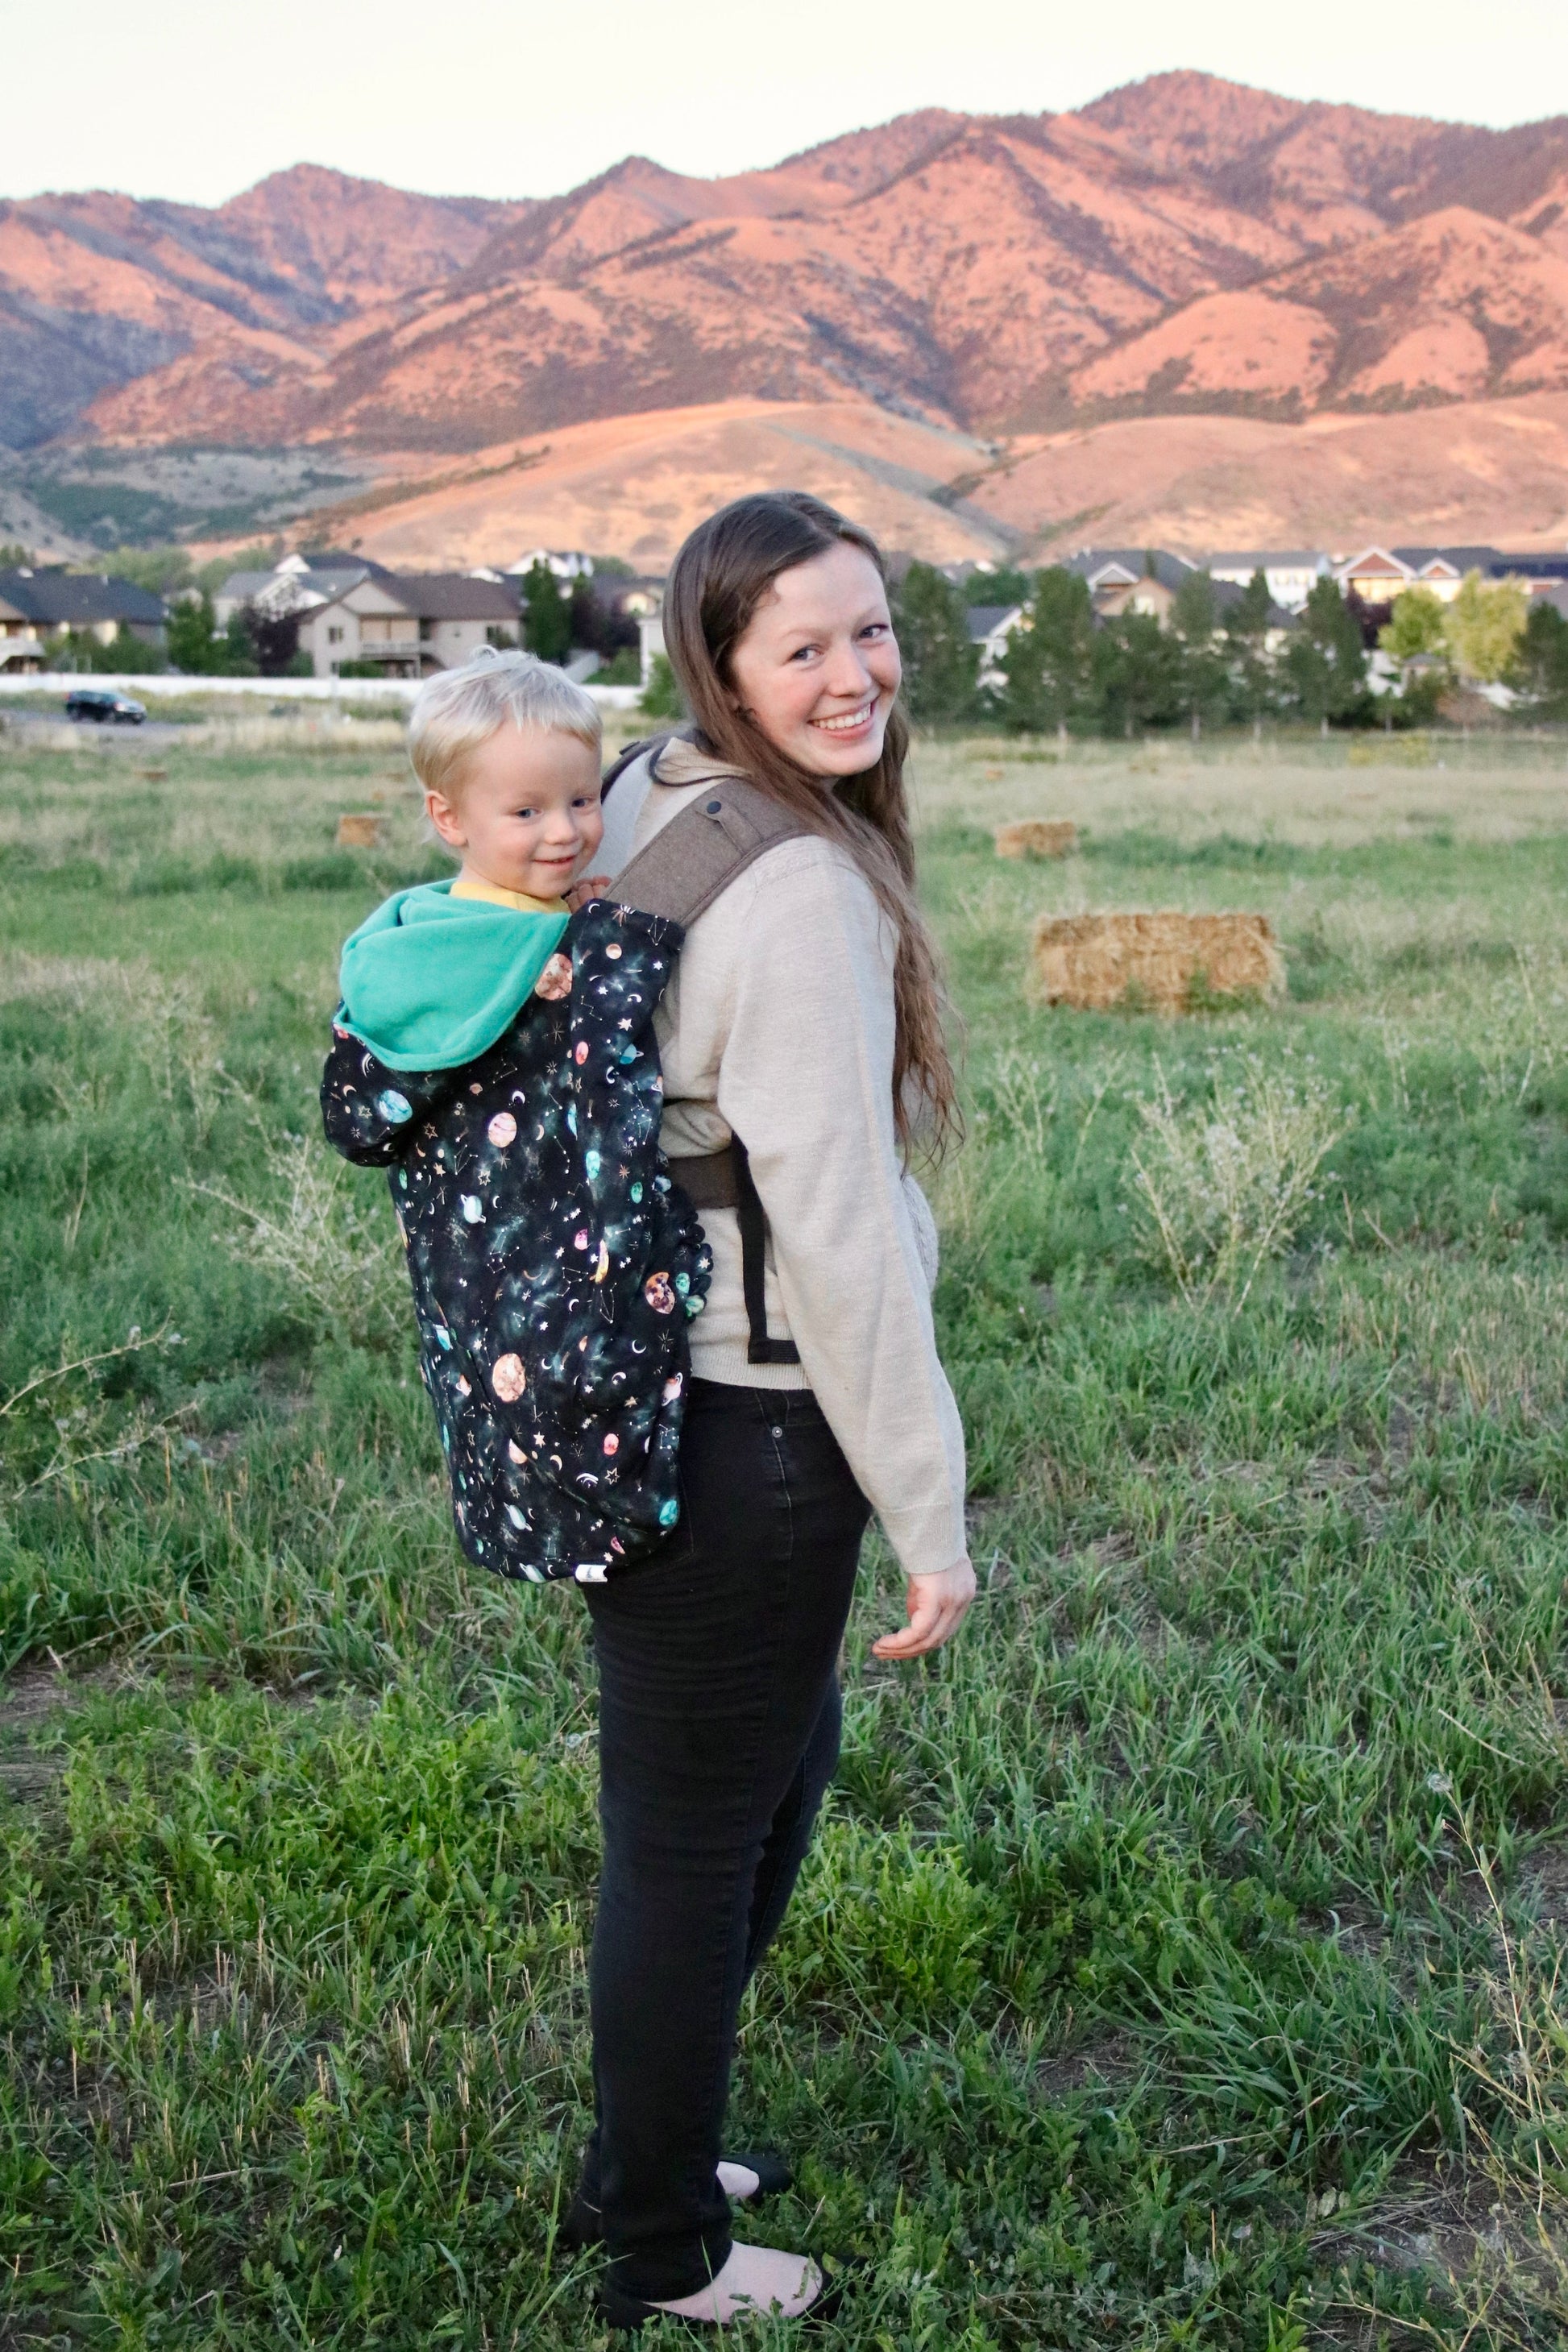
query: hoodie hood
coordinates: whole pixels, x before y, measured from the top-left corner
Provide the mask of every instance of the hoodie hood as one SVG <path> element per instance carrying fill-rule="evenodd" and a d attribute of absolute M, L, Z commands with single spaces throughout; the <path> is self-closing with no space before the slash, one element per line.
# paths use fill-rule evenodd
<path fill-rule="evenodd" d="M 566 914 L 515 910 L 476 899 L 453 899 L 450 880 L 399 891 L 382 905 L 345 942 L 340 970 L 341 1009 L 336 1020 L 392 1069 L 440 1069 L 461 1066 L 486 1051 L 506 1034 L 567 928 Z"/>

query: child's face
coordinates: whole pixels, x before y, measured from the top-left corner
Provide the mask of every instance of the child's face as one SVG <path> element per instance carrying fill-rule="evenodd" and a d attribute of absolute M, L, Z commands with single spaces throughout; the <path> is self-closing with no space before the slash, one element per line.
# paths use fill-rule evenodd
<path fill-rule="evenodd" d="M 426 791 L 426 812 L 443 841 L 463 854 L 462 877 L 546 899 L 561 896 L 595 854 L 603 835 L 598 756 L 594 749 L 568 734 L 506 724 L 469 756 L 457 799 Z"/>

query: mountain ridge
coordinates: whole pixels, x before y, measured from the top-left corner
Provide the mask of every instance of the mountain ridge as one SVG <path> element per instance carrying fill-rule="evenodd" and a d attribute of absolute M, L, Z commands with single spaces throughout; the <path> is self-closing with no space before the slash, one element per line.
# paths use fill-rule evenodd
<path fill-rule="evenodd" d="M 0 203 L 0 442 L 22 452 L 86 442 L 132 449 L 205 445 L 453 456 L 588 421 L 735 402 L 860 403 L 939 428 L 1005 440 L 1123 418 L 1214 414 L 1297 421 L 1331 411 L 1413 409 L 1568 388 L 1568 117 L 1500 131 L 1281 97 L 1191 71 L 1127 84 L 1074 112 L 974 116 L 933 107 L 851 131 L 759 170 L 703 181 L 632 155 L 555 198 L 508 200 L 422 195 L 304 163 L 210 209 L 89 191 Z"/>

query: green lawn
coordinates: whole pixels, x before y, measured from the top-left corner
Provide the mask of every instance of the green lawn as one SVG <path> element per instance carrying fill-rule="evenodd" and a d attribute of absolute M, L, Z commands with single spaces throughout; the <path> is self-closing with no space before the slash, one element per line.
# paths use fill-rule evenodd
<path fill-rule="evenodd" d="M 769 2231 L 871 2259 L 833 2341 L 911 2352 L 1104 2347 L 1545 2346 L 1568 2344 L 1568 2019 L 1555 1980 L 1568 1916 L 1568 769 L 1562 746 L 1275 746 L 1067 755 L 960 741 L 919 755 L 923 868 L 967 1028 L 968 1143 L 941 1176 L 942 1341 L 970 1428 L 978 1605 L 952 1651 L 911 1671 L 868 1658 L 899 1588 L 874 1548 L 848 1644 L 847 1752 L 817 1850 L 742 2028 L 739 2136 L 790 2148 L 800 2181 Z M 340 1170 L 316 1140 L 315 1087 L 340 940 L 387 886 L 432 870 L 390 726 L 331 730 L 246 720 L 165 747 L 0 748 L 0 2346 L 574 2347 L 596 2343 L 589 2260 L 553 2250 L 589 2091 L 584 1965 L 594 1888 L 594 1697 L 578 1600 L 484 1581 L 455 1551 L 380 1179 Z M 1257 908 L 1275 918 L 1290 971 L 1280 1006 L 1170 1022 L 1040 1010 L 1024 985 L 1042 908 Z M 1078 817 L 1081 853 L 1052 866 L 998 864 L 986 827 L 1030 813 Z M 384 848 L 336 851 L 340 811 L 385 814 Z"/>

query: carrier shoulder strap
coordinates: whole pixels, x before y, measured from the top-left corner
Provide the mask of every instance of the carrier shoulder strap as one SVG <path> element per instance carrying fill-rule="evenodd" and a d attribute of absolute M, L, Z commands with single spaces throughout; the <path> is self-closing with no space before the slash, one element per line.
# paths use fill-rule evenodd
<path fill-rule="evenodd" d="M 717 776 L 621 872 L 613 887 L 616 899 L 689 927 L 748 867 L 773 847 L 808 832 L 799 819 L 746 781 L 727 773 Z M 736 1134 L 726 1151 L 671 1164 L 696 1206 L 734 1206 L 742 1241 L 743 1289 L 750 1329 L 748 1361 L 753 1364 L 799 1364 L 795 1342 L 771 1339 L 767 1333 L 764 1273 L 765 1219 L 742 1139 Z"/>
<path fill-rule="evenodd" d="M 645 754 L 650 754 L 654 762 L 672 738 L 668 733 L 635 741 L 625 747 L 601 780 L 601 799 L 606 798 L 618 779 Z"/>
<path fill-rule="evenodd" d="M 616 877 L 612 891 L 616 900 L 689 926 L 755 859 L 789 839 L 805 836 L 807 830 L 799 818 L 743 779 L 726 773 L 718 775 L 633 858 Z"/>

